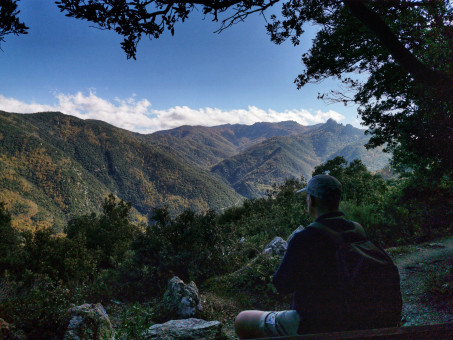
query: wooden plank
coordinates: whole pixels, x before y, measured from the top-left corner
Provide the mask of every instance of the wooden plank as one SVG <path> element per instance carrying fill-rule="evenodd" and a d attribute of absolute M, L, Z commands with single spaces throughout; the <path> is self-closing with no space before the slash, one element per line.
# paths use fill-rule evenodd
<path fill-rule="evenodd" d="M 420 340 L 424 339 L 433 340 L 453 340 L 453 323 L 448 323 L 446 324 L 441 324 L 422 326 L 398 327 L 366 330 L 362 330 L 339 332 L 316 334 L 312 334 L 293 336 L 289 336 L 270 338 L 266 339 L 293 340 L 308 340 L 312 339 L 323 340 L 341 340 L 352 339 L 357 340 L 361 339 L 400 340 Z"/>

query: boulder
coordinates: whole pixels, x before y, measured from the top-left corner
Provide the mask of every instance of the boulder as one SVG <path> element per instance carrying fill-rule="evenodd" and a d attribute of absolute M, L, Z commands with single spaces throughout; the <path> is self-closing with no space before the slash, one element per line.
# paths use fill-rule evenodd
<path fill-rule="evenodd" d="M 446 246 L 440 243 L 430 243 L 425 245 L 427 246 L 425 247 L 434 249 L 441 248 L 446 248 Z"/>
<path fill-rule="evenodd" d="M 168 283 L 167 289 L 163 297 L 161 304 L 165 314 L 170 318 L 185 319 L 195 316 L 198 312 L 202 310 L 199 293 L 197 288 L 194 282 L 190 282 L 189 284 L 186 284 L 175 275 Z"/>
<path fill-rule="evenodd" d="M 264 252 L 265 253 L 269 255 L 273 255 L 282 256 L 285 254 L 287 247 L 287 242 L 285 241 L 280 237 L 276 237 L 265 247 Z"/>
<path fill-rule="evenodd" d="M 178 320 L 171 320 L 163 324 L 155 324 L 142 334 L 144 339 L 156 339 L 169 340 L 173 339 L 198 340 L 204 340 L 223 339 L 225 338 L 222 331 L 222 324 L 218 321 L 209 321 L 193 318 Z"/>
<path fill-rule="evenodd" d="M 96 304 L 85 304 L 69 309 L 70 319 L 67 329 L 64 336 L 64 340 L 99 339 L 114 339 L 114 331 L 108 315 L 102 305 L 100 303 Z"/>

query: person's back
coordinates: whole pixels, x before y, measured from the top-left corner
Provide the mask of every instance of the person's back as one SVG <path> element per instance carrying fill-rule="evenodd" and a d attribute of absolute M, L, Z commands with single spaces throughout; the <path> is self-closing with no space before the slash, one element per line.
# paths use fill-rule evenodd
<path fill-rule="evenodd" d="M 285 257 L 280 266 L 274 275 L 273 282 L 278 292 L 282 294 L 293 294 L 293 300 L 291 308 L 298 312 L 302 321 L 297 333 L 309 333 L 339 330 L 345 330 L 341 316 L 342 300 L 340 295 L 336 259 L 336 249 L 322 233 L 312 228 L 307 228 L 295 234 L 291 240 Z M 345 219 L 343 213 L 339 212 L 324 215 L 317 219 L 323 221 L 327 226 L 339 231 L 345 231 L 354 229 L 354 225 Z"/>
<path fill-rule="evenodd" d="M 345 285 L 343 281 L 350 281 L 348 275 L 339 275 L 339 267 L 348 263 L 338 264 L 339 248 L 348 249 L 337 242 L 333 242 L 330 234 L 347 235 L 347 241 L 364 241 L 369 245 L 362 227 L 355 222 L 347 220 L 342 212 L 338 210 L 341 197 L 341 185 L 334 177 L 326 175 L 317 175 L 309 181 L 307 187 L 298 191 L 298 193 L 306 191 L 308 212 L 315 222 L 295 234 L 289 242 L 287 250 L 282 261 L 273 278 L 273 282 L 279 294 L 293 294 L 291 310 L 276 312 L 248 311 L 240 312 L 235 321 L 236 331 L 240 338 L 267 337 L 326 332 L 365 328 L 373 325 L 373 314 L 367 315 L 363 318 L 347 310 L 353 305 L 349 298 L 357 287 L 352 284 Z M 370 262 L 364 257 L 366 264 L 371 264 L 368 269 L 372 268 L 379 260 L 374 261 L 373 256 L 380 250 L 372 249 Z M 366 272 L 367 268 L 361 267 L 360 262 L 350 264 L 357 268 L 359 273 Z M 397 272 L 397 294 L 400 304 L 399 277 Z M 358 295 L 365 305 L 368 301 L 363 293 Z M 352 247 L 352 255 L 361 256 L 360 251 L 353 255 L 356 248 Z M 384 259 L 392 265 L 390 258 Z M 358 277 L 359 285 L 362 277 Z M 374 290 L 376 285 L 370 285 Z M 362 322 L 366 319 L 372 322 Z M 374 324 L 379 325 L 379 319 Z M 395 326 L 399 320 L 395 319 Z M 325 233 L 325 228 L 330 231 Z"/>

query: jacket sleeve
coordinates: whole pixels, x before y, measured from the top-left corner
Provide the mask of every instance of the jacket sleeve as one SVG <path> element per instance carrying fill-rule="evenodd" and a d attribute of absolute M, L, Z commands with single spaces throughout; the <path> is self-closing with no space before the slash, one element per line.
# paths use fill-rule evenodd
<path fill-rule="evenodd" d="M 273 277 L 273 283 L 278 292 L 283 295 L 286 295 L 294 292 L 295 288 L 298 283 L 296 279 L 297 273 L 302 269 L 301 266 L 301 248 L 298 243 L 300 236 L 296 234 L 290 241 L 283 259 Z"/>

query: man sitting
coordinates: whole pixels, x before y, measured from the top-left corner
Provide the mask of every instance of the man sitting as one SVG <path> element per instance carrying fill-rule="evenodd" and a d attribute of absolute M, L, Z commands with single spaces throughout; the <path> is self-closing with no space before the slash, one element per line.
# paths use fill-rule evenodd
<path fill-rule="evenodd" d="M 337 331 L 361 328 L 354 320 L 344 320 L 344 301 L 339 285 L 336 257 L 337 247 L 326 238 L 325 234 L 314 228 L 307 227 L 295 234 L 289 242 L 286 253 L 273 278 L 273 283 L 279 294 L 293 294 L 291 310 L 279 311 L 259 311 L 255 310 L 243 311 L 236 317 L 235 324 L 236 332 L 240 338 L 257 338 Z M 334 177 L 327 175 L 316 175 L 309 181 L 307 187 L 297 192 L 307 191 L 307 206 L 309 214 L 315 221 L 311 226 L 317 222 L 341 234 L 345 232 L 353 239 L 366 239 L 363 229 L 358 223 L 347 220 L 342 212 L 338 210 L 341 197 L 341 183 Z"/>

